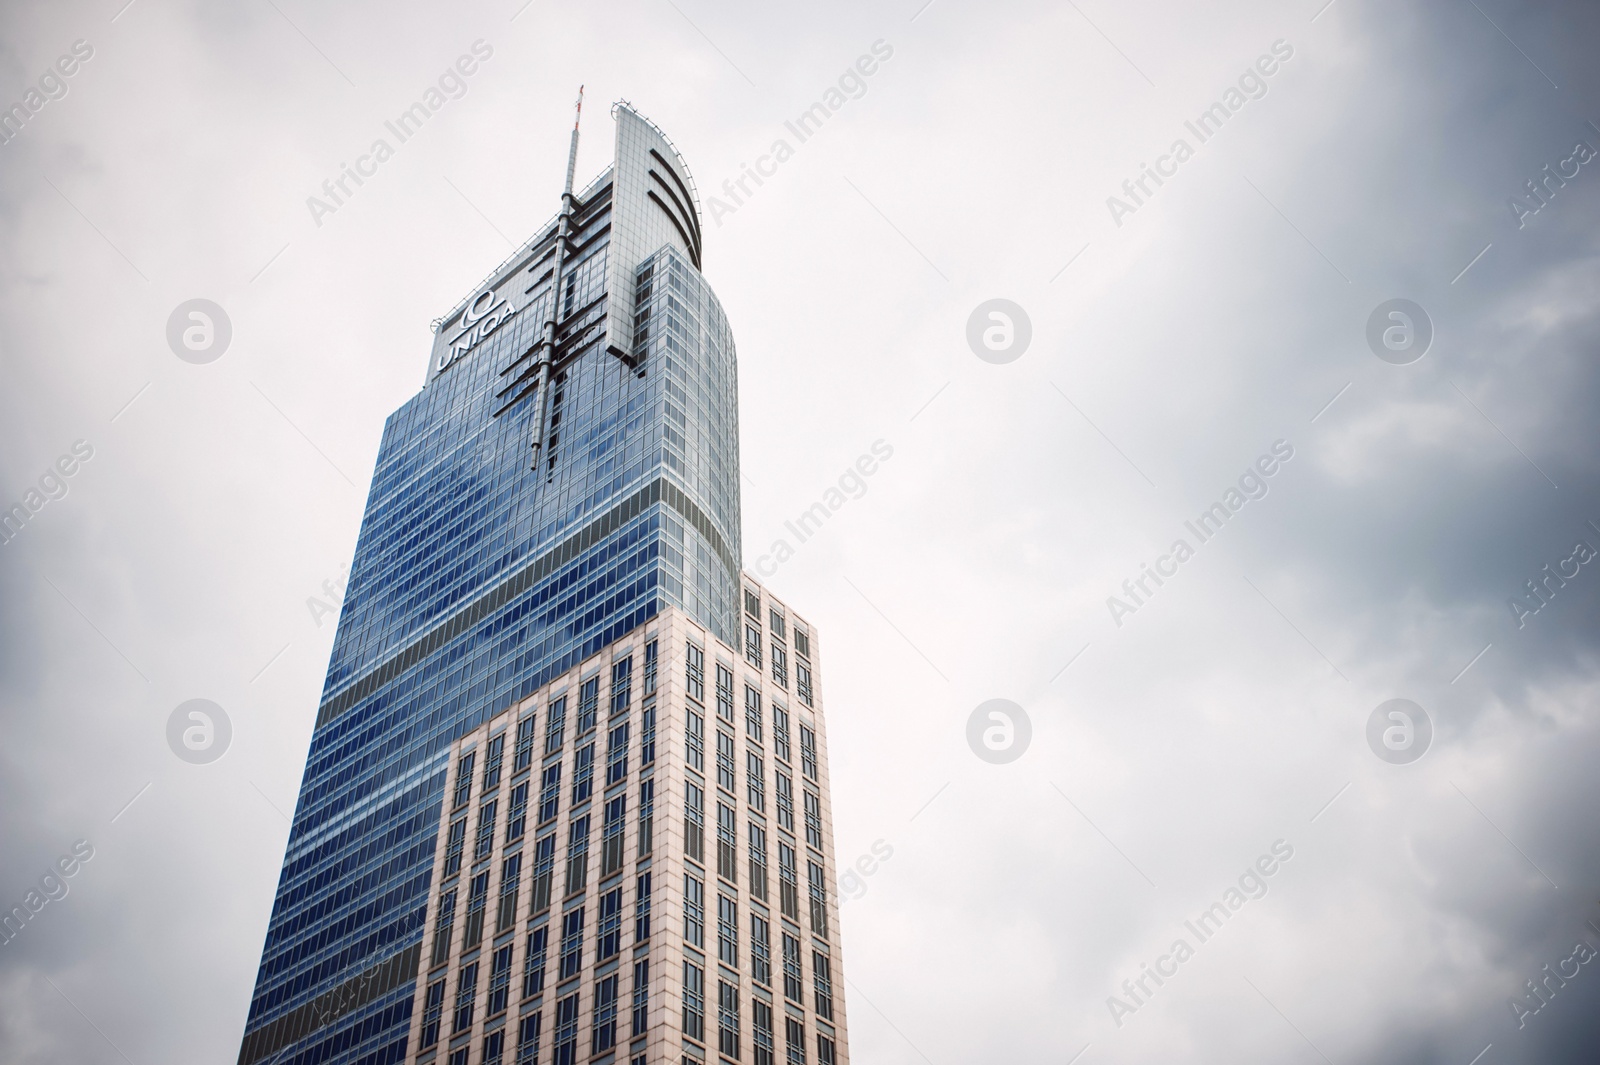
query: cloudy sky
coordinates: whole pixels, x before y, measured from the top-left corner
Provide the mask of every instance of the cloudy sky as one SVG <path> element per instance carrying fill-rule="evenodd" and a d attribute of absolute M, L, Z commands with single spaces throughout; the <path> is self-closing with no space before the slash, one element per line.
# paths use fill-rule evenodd
<path fill-rule="evenodd" d="M 0 907 L 18 906 L 79 839 L 93 852 L 0 955 L 0 1061 L 230 1062 L 236 1054 L 334 628 L 306 606 L 348 567 L 384 418 L 420 386 L 434 319 L 557 209 L 572 97 L 588 85 L 580 183 L 610 161 L 609 102 L 627 98 L 679 144 L 706 201 L 784 137 L 796 151 L 707 230 L 705 263 L 740 345 L 746 564 L 880 439 L 894 455 L 768 582 L 821 629 L 840 866 L 870 853 L 843 909 L 853 1056 L 870 1063 L 1231 1061 L 1484 1064 L 1592 1061 L 1600 1035 L 1600 965 L 1567 961 L 1600 923 L 1600 564 L 1599 430 L 1600 262 L 1600 8 L 1494 0 L 1172 3 L 822 3 L 766 9 L 696 0 L 314 4 L 300 0 L 14 0 L 0 16 L 0 106 L 40 104 L 0 152 L 0 506 L 42 504 L 0 555 Z M 478 40 L 493 55 L 333 213 L 312 217 L 311 198 Z M 224 707 L 233 732 L 223 759 L 188 765 L 167 746 L 173 708 L 200 697 Z M 168 317 L 195 298 L 224 308 L 232 340 L 215 362 L 181 361 L 167 341 Z M 1020 758 L 994 765 L 968 746 L 968 718 L 987 699 L 1015 701 L 1032 726 Z M 1419 706 L 1432 736 L 1421 759 L 1392 765 L 1368 741 L 1368 719 L 1391 698 Z M 968 345 L 968 319 L 993 298 L 1022 308 L 1032 339 L 989 362 Z M 880 40 L 892 53 L 803 145 L 785 129 Z M 1205 943 L 1187 928 L 1277 844 L 1292 853 Z M 1284 459 L 1207 543 L 1186 528 L 1276 445 Z M 1368 320 L 1390 299 L 1412 300 L 1410 348 L 1368 344 Z M 1509 1000 L 1563 964 L 1578 973 L 1520 1027 Z M 1215 102 L 1229 115 L 1204 143 L 1187 127 Z"/>

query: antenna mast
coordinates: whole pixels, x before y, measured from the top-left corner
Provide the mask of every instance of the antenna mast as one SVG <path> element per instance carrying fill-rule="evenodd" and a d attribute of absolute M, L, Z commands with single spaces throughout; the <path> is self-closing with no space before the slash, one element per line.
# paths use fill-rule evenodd
<path fill-rule="evenodd" d="M 570 142 L 569 156 L 564 193 L 569 196 L 573 190 L 575 169 L 579 140 L 579 127 L 581 120 L 584 87 L 581 84 L 576 104 L 575 120 Z"/>

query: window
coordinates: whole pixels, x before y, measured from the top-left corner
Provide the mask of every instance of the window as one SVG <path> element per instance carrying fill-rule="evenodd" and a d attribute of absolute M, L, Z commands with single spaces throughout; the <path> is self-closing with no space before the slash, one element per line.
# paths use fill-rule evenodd
<path fill-rule="evenodd" d="M 542 992 L 545 982 L 546 959 L 548 943 L 548 926 L 543 925 L 530 931 L 527 936 L 522 997 L 526 999 Z"/>
<path fill-rule="evenodd" d="M 441 978 L 428 985 L 424 1002 L 420 1046 L 426 1048 L 437 1044 L 439 1038 L 443 1004 L 445 996 L 445 980 Z"/>
<path fill-rule="evenodd" d="M 540 838 L 535 842 L 534 851 L 533 877 L 530 896 L 530 915 L 540 913 L 550 905 L 551 890 L 556 840 L 553 832 Z"/>
<path fill-rule="evenodd" d="M 686 644 L 686 686 L 687 694 L 703 705 L 704 701 L 704 651 L 692 644 Z"/>
<path fill-rule="evenodd" d="M 796 853 L 792 846 L 780 839 L 778 844 L 780 891 L 780 907 L 783 914 L 791 919 L 799 921 L 797 878 Z"/>
<path fill-rule="evenodd" d="M 827 955 L 813 950 L 813 971 L 815 1002 L 815 1011 L 820 1017 L 831 1020 L 833 1016 L 833 1007 L 830 960 Z"/>
<path fill-rule="evenodd" d="M 718 950 L 719 960 L 733 968 L 738 969 L 738 943 L 739 927 L 737 901 L 718 894 Z"/>
<path fill-rule="evenodd" d="M 750 893 L 756 898 L 765 902 L 768 896 L 767 875 L 767 848 L 766 829 L 752 819 L 747 824 L 750 872 Z"/>
<path fill-rule="evenodd" d="M 783 688 L 787 688 L 787 655 L 784 647 L 774 641 L 771 646 L 771 667 L 772 679 Z"/>
<path fill-rule="evenodd" d="M 641 743 L 639 757 L 641 769 L 653 765 L 655 758 L 656 721 L 656 708 L 653 702 L 645 706 L 641 712 Z"/>
<path fill-rule="evenodd" d="M 755 982 L 764 986 L 771 986 L 770 924 L 767 919 L 758 914 L 751 912 L 751 944 L 752 978 Z"/>
<path fill-rule="evenodd" d="M 474 860 L 479 861 L 489 856 L 493 849 L 493 839 L 498 806 L 498 800 L 491 800 L 480 807 L 477 836 L 475 845 Z"/>
<path fill-rule="evenodd" d="M 595 728 L 597 719 L 599 677 L 595 676 L 583 681 L 580 687 L 578 712 L 575 736 L 582 737 Z"/>
<path fill-rule="evenodd" d="M 525 832 L 526 818 L 530 781 L 525 780 L 512 788 L 510 795 L 506 836 L 506 842 L 510 843 L 522 838 Z"/>
<path fill-rule="evenodd" d="M 577 1065 L 577 1041 L 579 993 L 574 992 L 558 1002 L 555 1009 L 554 1043 L 552 1055 L 553 1065 Z"/>
<path fill-rule="evenodd" d="M 688 765 L 700 771 L 704 771 L 703 736 L 703 719 L 692 709 L 686 709 L 686 759 Z"/>
<path fill-rule="evenodd" d="M 806 1057 L 804 1027 L 804 1023 L 786 1015 L 785 1019 L 786 1033 L 786 1054 L 789 1065 L 806 1065 Z"/>
<path fill-rule="evenodd" d="M 754 751 L 747 750 L 747 801 L 753 810 L 764 813 L 766 809 L 765 802 L 764 760 Z"/>
<path fill-rule="evenodd" d="M 719 801 L 717 805 L 718 867 L 718 875 L 731 882 L 736 883 L 737 853 L 737 836 L 735 810 Z"/>
<path fill-rule="evenodd" d="M 703 812 L 704 794 L 702 789 L 692 781 L 685 781 L 685 824 L 684 828 L 686 857 L 697 862 L 704 862 L 703 832 L 704 818 Z"/>
<path fill-rule="evenodd" d="M 702 882 L 690 874 L 685 873 L 684 915 L 684 939 L 695 946 L 704 947 L 704 888 Z"/>
<path fill-rule="evenodd" d="M 775 773 L 776 814 L 779 826 L 791 832 L 795 830 L 792 784 L 789 776 L 780 771 Z"/>
<path fill-rule="evenodd" d="M 470 798 L 473 769 L 475 764 L 475 752 L 469 752 L 459 758 L 453 808 L 459 808 L 467 804 Z"/>
<path fill-rule="evenodd" d="M 754 1065 L 775 1065 L 772 1020 L 772 1007 L 757 997 L 752 997 L 752 1034 Z"/>
<path fill-rule="evenodd" d="M 646 645 L 644 655 L 643 688 L 642 694 L 647 697 L 655 692 L 657 686 L 658 646 L 656 640 L 651 640 Z"/>
<path fill-rule="evenodd" d="M 735 747 L 733 737 L 718 729 L 716 733 L 717 755 L 717 782 L 719 787 L 731 795 L 736 793 L 735 762 Z"/>
<path fill-rule="evenodd" d="M 636 881 L 635 942 L 640 943 L 647 941 L 651 933 L 650 923 L 652 886 L 652 873 L 646 872 L 638 875 Z"/>
<path fill-rule="evenodd" d="M 818 1065 L 835 1065 L 835 1045 L 833 1040 L 824 1035 L 819 1030 L 817 1037 Z"/>
<path fill-rule="evenodd" d="M 507 944 L 494 951 L 491 962 L 491 971 L 486 1016 L 493 1017 L 506 1010 L 508 1005 L 510 972 L 512 963 L 513 944 Z"/>
<path fill-rule="evenodd" d="M 734 676 L 732 671 L 719 662 L 716 667 L 716 681 L 717 711 L 718 717 L 731 724 L 734 720 L 733 697 Z"/>
<path fill-rule="evenodd" d="M 747 623 L 745 627 L 745 649 L 747 661 L 758 671 L 762 666 L 761 635 L 759 628 L 754 625 Z"/>
<path fill-rule="evenodd" d="M 745 610 L 748 615 L 759 620 L 760 614 L 760 599 L 758 594 L 747 588 L 744 591 L 744 598 Z"/>
<path fill-rule="evenodd" d="M 653 788 L 654 782 L 653 778 L 642 781 L 639 788 L 639 824 L 637 850 L 637 856 L 641 858 L 652 853 L 653 843 Z"/>
<path fill-rule="evenodd" d="M 801 944 L 797 937 L 784 932 L 782 938 L 784 982 L 784 994 L 786 998 L 799 1004 L 803 1004 L 804 989 L 802 979 Z"/>
<path fill-rule="evenodd" d="M 502 1065 L 503 1057 L 505 1030 L 501 1028 L 486 1034 L 484 1038 L 482 1064 L 487 1065 Z"/>
<path fill-rule="evenodd" d="M 621 794 L 605 803 L 602 843 L 602 857 L 601 878 L 606 877 L 620 869 L 623 864 L 623 854 L 626 801 L 626 794 Z"/>
<path fill-rule="evenodd" d="M 796 691 L 802 702 L 808 707 L 813 706 L 812 674 L 810 666 L 802 659 L 796 658 Z"/>
<path fill-rule="evenodd" d="M 467 819 L 463 817 L 452 822 L 449 826 L 443 877 L 448 877 L 460 872 L 467 826 Z"/>
<path fill-rule="evenodd" d="M 574 761 L 572 804 L 576 806 L 587 800 L 592 794 L 595 744 L 591 742 L 576 750 Z"/>
<path fill-rule="evenodd" d="M 648 1023 L 649 987 L 649 959 L 645 958 L 635 962 L 633 968 L 631 1036 L 636 1037 L 646 1034 Z"/>
<path fill-rule="evenodd" d="M 566 699 L 563 695 L 549 704 L 546 725 L 545 755 L 557 753 L 563 746 Z"/>
<path fill-rule="evenodd" d="M 513 775 L 531 767 L 533 758 L 536 729 L 536 715 L 531 713 L 518 723 L 517 727 L 513 769 Z"/>
<path fill-rule="evenodd" d="M 806 841 L 808 845 L 820 851 L 823 846 L 820 796 L 806 789 L 803 794 Z"/>
<path fill-rule="evenodd" d="M 484 870 L 471 878 L 463 943 L 464 950 L 475 946 L 481 941 L 490 874 L 488 870 Z"/>
<path fill-rule="evenodd" d="M 632 658 L 630 654 L 612 665 L 611 686 L 610 717 L 626 712 L 631 705 L 632 665 Z"/>
<path fill-rule="evenodd" d="M 684 965 L 683 996 L 683 1020 L 682 1029 L 686 1037 L 699 1041 L 704 1041 L 704 976 L 702 970 L 686 959 Z"/>
<path fill-rule="evenodd" d="M 581 906 L 563 914 L 558 981 L 563 981 L 579 973 L 582 967 L 583 934 L 585 919 L 585 910 Z"/>
<path fill-rule="evenodd" d="M 584 890 L 587 882 L 587 856 L 589 841 L 589 816 L 585 814 L 572 822 L 569 829 L 569 843 L 566 873 L 565 894 L 569 896 Z"/>
<path fill-rule="evenodd" d="M 512 928 L 516 921 L 522 857 L 521 852 L 505 858 L 502 863 L 502 872 L 499 905 L 496 928 L 497 933 L 506 931 Z"/>
<path fill-rule="evenodd" d="M 786 639 L 785 617 L 775 609 L 769 609 L 769 627 L 775 639 Z"/>
<path fill-rule="evenodd" d="M 774 736 L 773 743 L 775 756 L 786 763 L 791 761 L 789 715 L 786 709 L 774 703 L 772 710 Z"/>
<path fill-rule="evenodd" d="M 828 926 L 826 908 L 825 879 L 823 867 L 817 863 L 808 861 L 808 877 L 810 893 L 810 924 L 812 932 L 824 938 L 828 937 Z"/>
<path fill-rule="evenodd" d="M 616 1041 L 616 1023 L 619 974 L 613 973 L 596 982 L 593 1011 L 591 1053 L 596 1054 L 612 1048 Z"/>
<path fill-rule="evenodd" d="M 467 1065 L 471 1049 L 470 1045 L 463 1045 L 458 1048 L 449 1052 L 448 1060 L 448 1065 Z"/>
<path fill-rule="evenodd" d="M 468 1029 L 472 1026 L 479 964 L 476 960 L 460 967 L 455 1003 L 452 1034 L 457 1034 Z"/>
<path fill-rule="evenodd" d="M 502 775 L 502 771 L 505 736 L 504 732 L 489 739 L 487 747 L 483 786 L 483 794 L 492 793 L 499 785 Z"/>
<path fill-rule="evenodd" d="M 606 786 L 609 787 L 625 779 L 628 773 L 628 749 L 630 734 L 630 724 L 625 721 L 608 732 Z"/>
<path fill-rule="evenodd" d="M 443 893 L 440 898 L 438 904 L 431 965 L 436 966 L 444 964 L 448 959 L 457 894 L 456 890 L 452 889 Z"/>
<path fill-rule="evenodd" d="M 554 819 L 558 814 L 561 776 L 561 764 L 557 762 L 544 768 L 541 777 L 541 797 L 538 821 L 542 824 Z"/>
<path fill-rule="evenodd" d="M 727 1057 L 738 1061 L 740 1050 L 739 994 L 737 987 L 719 979 L 719 1005 L 718 1018 L 719 1052 Z"/>
<path fill-rule="evenodd" d="M 745 718 L 747 738 L 757 743 L 762 742 L 763 732 L 760 691 L 746 684 L 744 691 L 745 697 Z"/>
<path fill-rule="evenodd" d="M 518 1037 L 516 1065 L 537 1065 L 537 1054 L 542 1026 L 542 1014 L 535 1012 L 520 1019 L 518 1026 Z"/>
<path fill-rule="evenodd" d="M 807 778 L 816 781 L 818 772 L 815 735 L 812 729 L 802 722 L 799 727 L 801 746 L 802 771 Z"/>
<path fill-rule="evenodd" d="M 596 965 L 620 953 L 621 946 L 622 906 L 622 888 L 618 887 L 601 895 L 599 899 L 599 915 L 597 931 L 597 942 Z"/>
<path fill-rule="evenodd" d="M 809 632 L 796 624 L 793 635 L 794 647 L 797 655 L 807 659 L 811 657 Z"/>

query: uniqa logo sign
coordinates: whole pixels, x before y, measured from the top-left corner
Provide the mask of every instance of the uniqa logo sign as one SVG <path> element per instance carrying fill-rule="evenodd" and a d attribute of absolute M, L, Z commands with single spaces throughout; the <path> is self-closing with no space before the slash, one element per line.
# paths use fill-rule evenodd
<path fill-rule="evenodd" d="M 437 371 L 442 372 L 472 350 L 518 312 L 505 298 L 497 299 L 493 289 L 485 289 L 472 299 L 462 316 L 463 331 L 453 339 L 439 357 Z"/>

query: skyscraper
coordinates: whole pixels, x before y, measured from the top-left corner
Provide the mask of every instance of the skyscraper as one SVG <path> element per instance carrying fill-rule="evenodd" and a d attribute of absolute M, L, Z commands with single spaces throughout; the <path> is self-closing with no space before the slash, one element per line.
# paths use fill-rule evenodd
<path fill-rule="evenodd" d="M 735 345 L 719 303 L 701 275 L 701 213 L 690 172 L 667 136 L 626 104 L 617 104 L 614 162 L 583 191 L 573 191 L 576 126 L 561 212 L 438 322 L 423 389 L 386 423 L 238 1062 L 464 1065 L 848 1061 L 817 631 L 742 572 Z"/>

